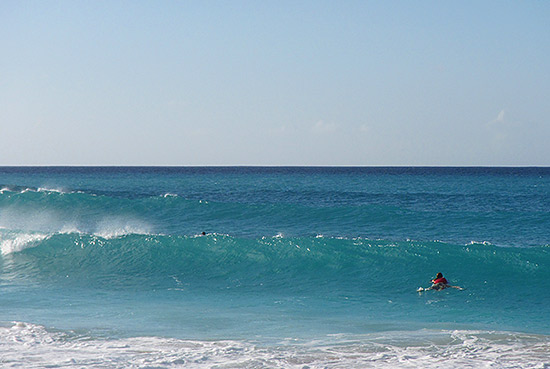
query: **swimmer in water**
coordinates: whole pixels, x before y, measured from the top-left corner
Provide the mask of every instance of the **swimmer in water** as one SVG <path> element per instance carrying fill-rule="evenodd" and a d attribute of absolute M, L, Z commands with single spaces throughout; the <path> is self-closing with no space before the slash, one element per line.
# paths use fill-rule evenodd
<path fill-rule="evenodd" d="M 432 284 L 433 285 L 425 289 L 421 287 L 418 290 L 418 292 L 430 290 L 442 290 L 446 288 L 454 288 L 459 290 L 463 290 L 463 288 L 458 286 L 449 285 L 447 280 L 443 277 L 442 273 L 437 273 L 436 277 L 435 278 L 431 280 Z"/>

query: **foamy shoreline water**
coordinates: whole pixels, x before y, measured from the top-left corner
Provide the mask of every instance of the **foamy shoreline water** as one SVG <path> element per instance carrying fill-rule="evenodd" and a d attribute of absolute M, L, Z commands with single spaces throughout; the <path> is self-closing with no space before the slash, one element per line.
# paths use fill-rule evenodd
<path fill-rule="evenodd" d="M 437 331 L 389 332 L 355 336 L 345 335 L 332 335 L 307 341 L 291 339 L 269 344 L 251 341 L 221 340 L 204 341 L 154 337 L 136 337 L 119 339 L 93 338 L 71 332 L 50 331 L 41 326 L 19 322 L 0 328 L 0 363 L 5 369 L 18 367 L 33 368 L 60 367 L 65 368 L 168 368 L 370 368 L 408 368 L 412 367 L 435 368 L 441 367 L 452 368 L 543 368 L 550 364 L 550 337 L 507 332 L 473 331 Z"/>

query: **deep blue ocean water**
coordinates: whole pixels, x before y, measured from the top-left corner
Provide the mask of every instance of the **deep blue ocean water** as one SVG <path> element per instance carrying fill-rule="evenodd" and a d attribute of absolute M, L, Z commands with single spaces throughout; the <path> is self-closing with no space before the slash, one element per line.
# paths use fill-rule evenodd
<path fill-rule="evenodd" d="M 1 367 L 197 367 L 279 367 L 284 368 L 432 366 L 460 367 L 543 367 L 550 364 L 550 292 L 545 285 L 550 276 L 550 168 L 457 168 L 193 167 L 0 167 L 0 358 Z M 436 272 L 443 272 L 451 284 L 466 288 L 416 293 L 417 287 L 428 287 Z"/>

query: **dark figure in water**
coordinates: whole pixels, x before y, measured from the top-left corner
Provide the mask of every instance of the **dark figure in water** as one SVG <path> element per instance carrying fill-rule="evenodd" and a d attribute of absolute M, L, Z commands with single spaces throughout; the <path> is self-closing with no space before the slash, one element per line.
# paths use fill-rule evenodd
<path fill-rule="evenodd" d="M 437 273 L 436 277 L 435 278 L 431 280 L 432 284 L 432 286 L 425 288 L 419 287 L 418 292 L 430 290 L 442 290 L 449 287 L 454 288 L 459 290 L 463 290 L 463 288 L 462 287 L 449 285 L 447 280 L 443 277 L 442 273 Z"/>

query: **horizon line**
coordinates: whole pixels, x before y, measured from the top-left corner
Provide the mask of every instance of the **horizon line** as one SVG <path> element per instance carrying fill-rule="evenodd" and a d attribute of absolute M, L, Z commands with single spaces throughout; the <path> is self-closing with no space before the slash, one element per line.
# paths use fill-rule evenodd
<path fill-rule="evenodd" d="M 92 168 L 179 168 L 268 168 L 550 168 L 550 165 L 509 165 L 505 164 L 495 165 L 400 165 L 310 165 L 304 165 L 298 164 L 288 165 L 284 164 L 278 165 L 243 164 L 227 165 L 229 164 L 219 165 L 210 164 L 202 165 L 193 164 L 187 165 L 160 165 L 152 164 L 144 165 L 134 164 L 130 165 L 108 164 L 42 164 L 30 164 L 14 165 L 8 164 L 6 165 L 0 164 L 0 168 L 63 168 L 78 167 L 83 168 L 87 167 Z"/>

